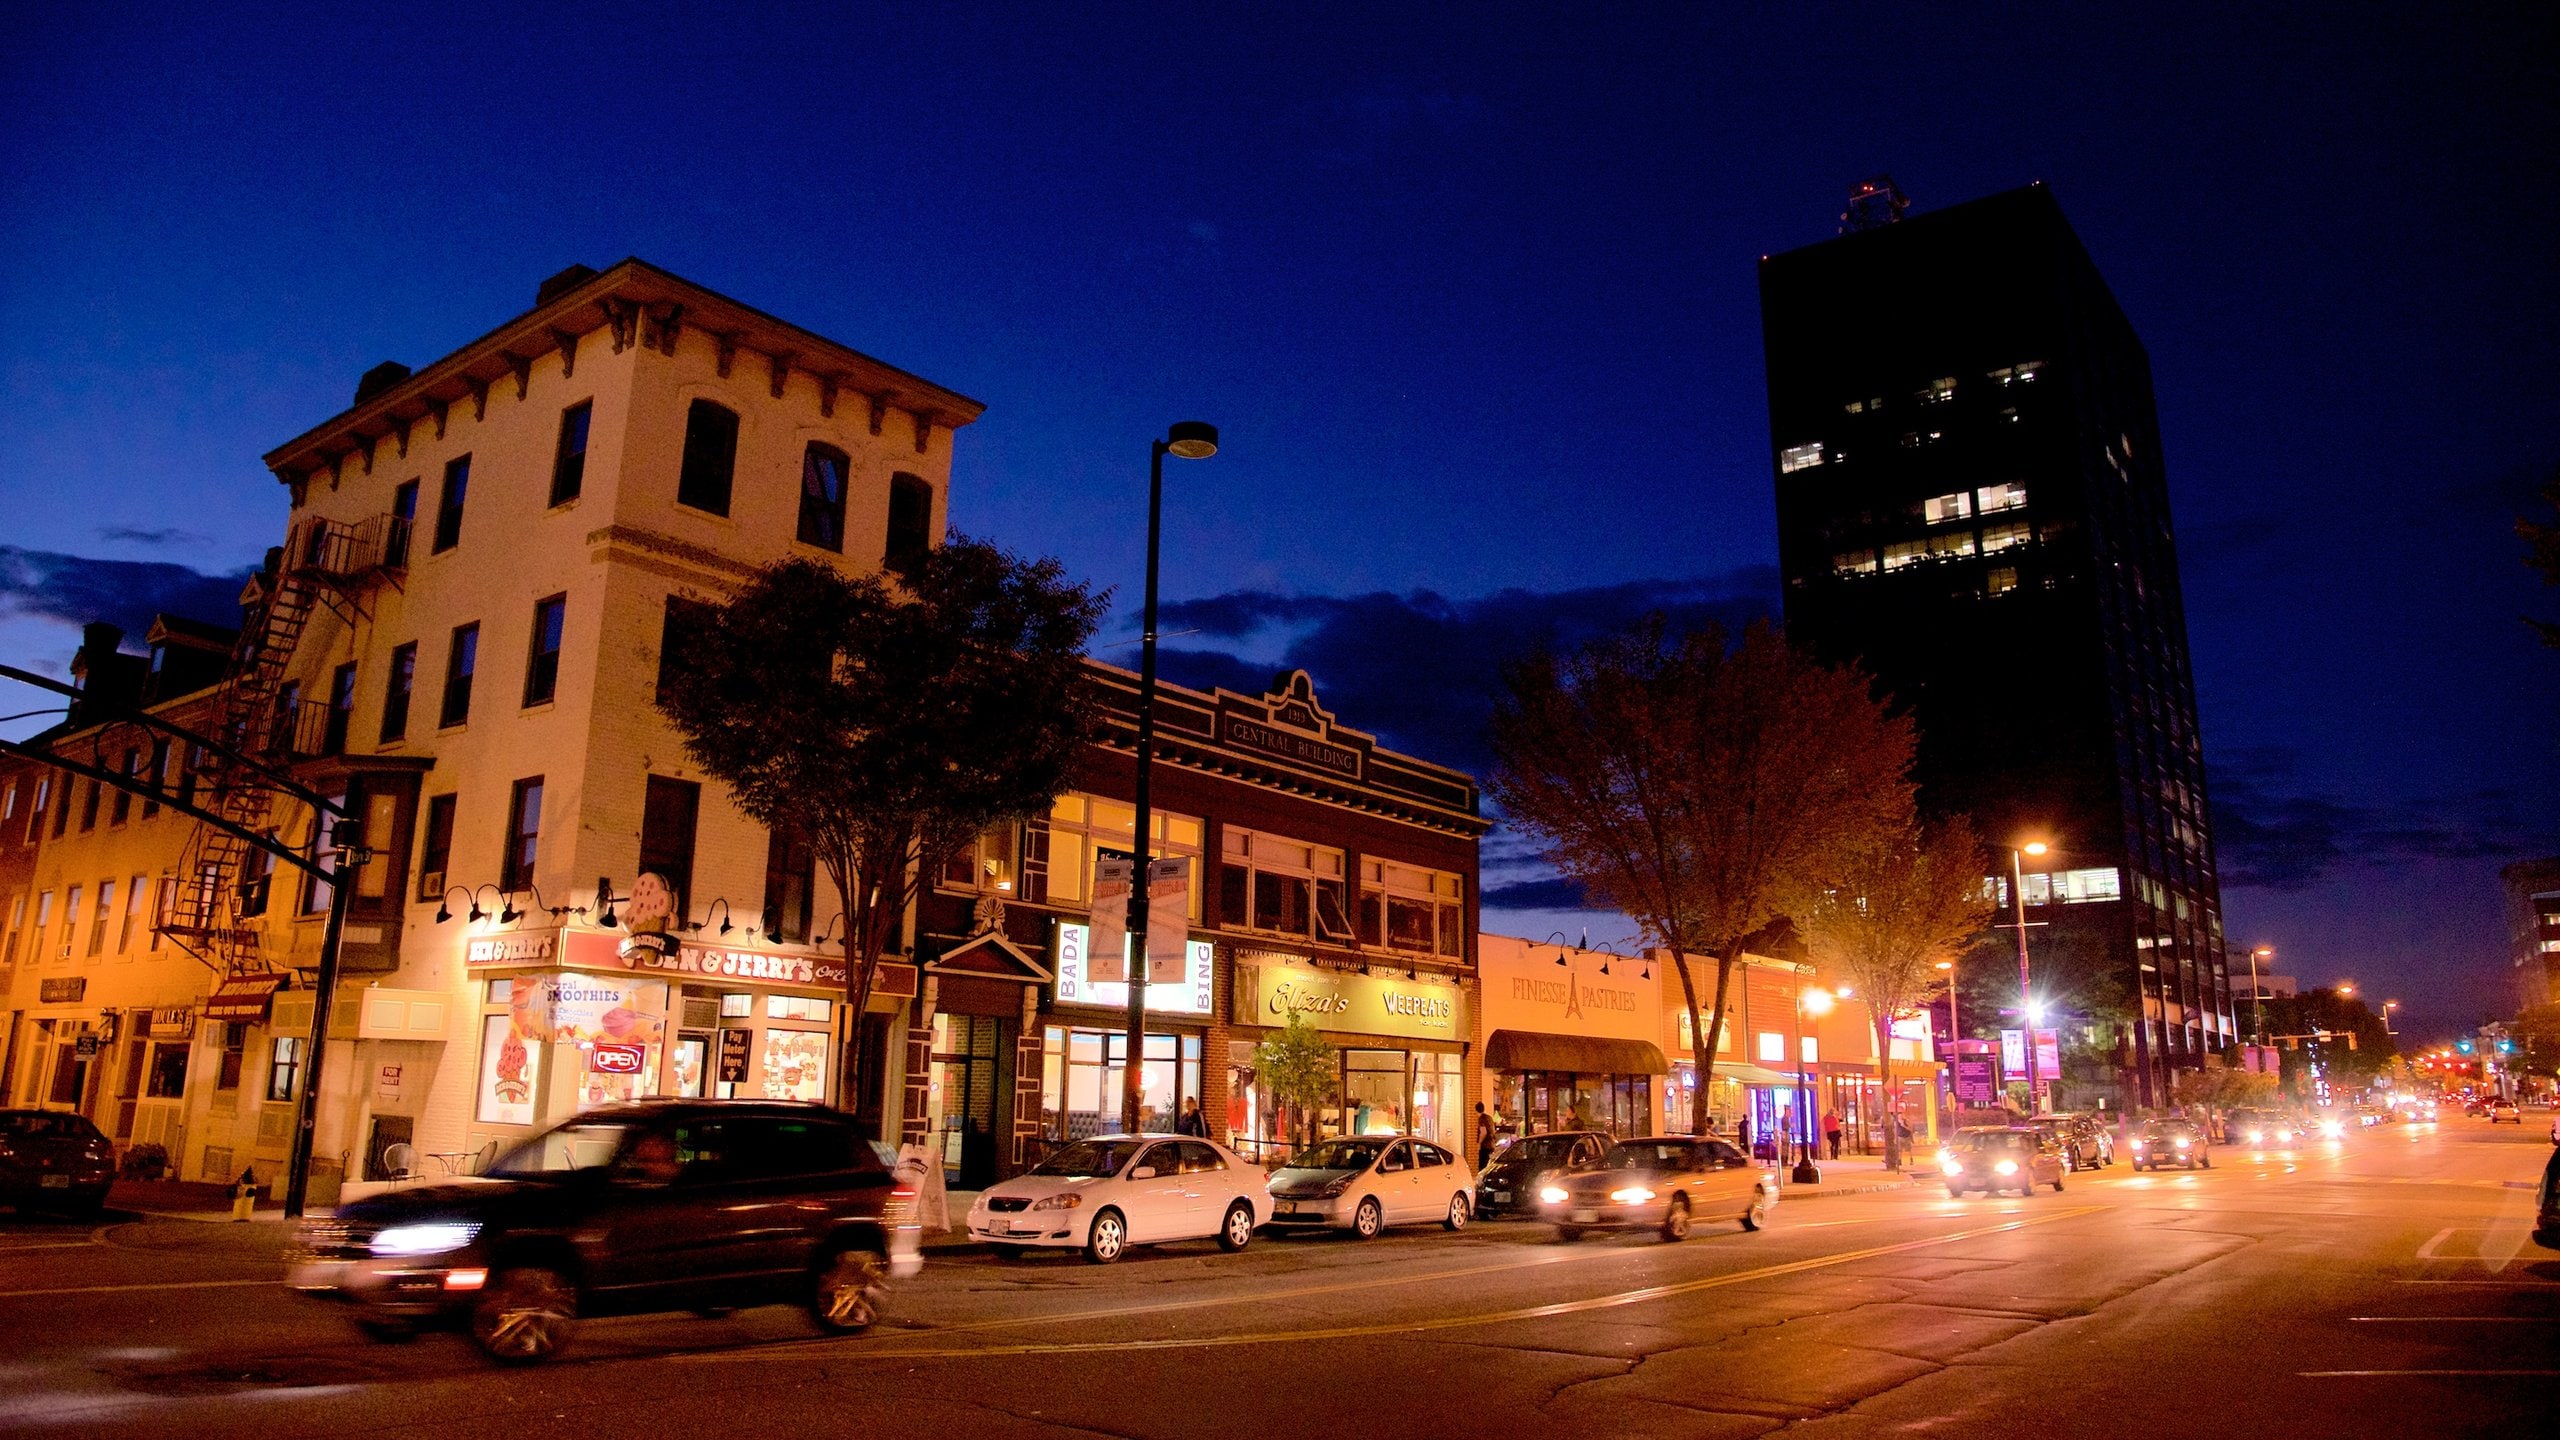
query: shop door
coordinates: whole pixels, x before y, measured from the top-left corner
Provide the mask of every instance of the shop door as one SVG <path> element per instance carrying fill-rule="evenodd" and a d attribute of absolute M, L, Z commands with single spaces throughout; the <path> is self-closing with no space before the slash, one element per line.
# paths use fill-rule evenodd
<path fill-rule="evenodd" d="M 996 1136 L 1001 1060 L 1011 1052 L 1014 1023 L 997 1017 L 937 1013 L 934 1022 L 935 1047 L 928 1094 L 929 1122 L 942 1135 L 944 1165 L 952 1188 L 976 1190 L 996 1182 L 998 1154 Z"/>

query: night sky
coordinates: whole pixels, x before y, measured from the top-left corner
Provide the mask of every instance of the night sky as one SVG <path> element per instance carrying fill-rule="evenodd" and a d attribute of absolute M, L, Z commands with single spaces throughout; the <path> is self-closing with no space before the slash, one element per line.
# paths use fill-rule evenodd
<path fill-rule="evenodd" d="M 2149 347 L 2159 391 L 2232 939 L 2272 943 L 2307 985 L 2352 976 L 2426 1030 L 2465 1025 L 2506 1002 L 2497 865 L 2560 848 L 2559 662 L 2517 618 L 2560 608 L 2521 566 L 2510 525 L 2560 458 L 2560 128 L 2548 7 L 2332 7 L 2128 18 L 2026 6 L 1815 8 L 1741 20 L 1607 5 L 1571 18 L 1485 7 L 1079 7 L 1044 26 L 988 18 L 1027 7 L 816 6 L 739 22 L 719 7 L 452 5 L 369 25 L 203 7 L 22 7 L 0 52 L 0 660 L 61 668 L 78 618 L 220 611 L 282 523 L 286 498 L 257 455 L 345 406 L 358 373 L 385 357 L 422 365 L 527 307 L 542 276 L 635 254 L 989 403 L 958 441 L 952 513 L 963 530 L 1055 555 L 1126 602 L 1104 644 L 1127 640 L 1140 571 L 1147 439 L 1175 418 L 1219 423 L 1226 451 L 1168 474 L 1166 582 L 1176 677 L 1257 684 L 1280 664 L 1306 664 L 1343 718 L 1435 759 L 1480 768 L 1486 691 L 1501 656 L 1653 610 L 1736 619 L 1775 609 L 1773 509 L 1754 261 L 1832 235 L 1849 181 L 1890 170 L 1923 210 L 2041 179 L 2052 188 Z M 1624 935 L 1622 920 L 1568 915 L 1532 857 L 1498 835 L 1486 852 L 1489 928 Z"/>

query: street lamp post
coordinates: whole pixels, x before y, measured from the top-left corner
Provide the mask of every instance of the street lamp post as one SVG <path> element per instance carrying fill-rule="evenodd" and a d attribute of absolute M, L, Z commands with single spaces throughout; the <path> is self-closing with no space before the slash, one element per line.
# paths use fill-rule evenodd
<path fill-rule="evenodd" d="M 2016 918 L 2017 945 L 2022 1009 L 2027 1025 L 2025 1040 L 2028 1088 L 2028 1112 L 2032 1115 L 2038 1111 L 2036 1025 L 2041 1008 L 2033 1001 L 2023 888 L 2022 855 L 2044 856 L 2050 848 L 2043 840 L 2029 840 L 2024 845 L 2012 847 L 2013 877 L 2011 896 Z"/>
<path fill-rule="evenodd" d="M 1150 775 L 1154 744 L 1154 707 L 1157 685 L 1157 635 L 1163 458 L 1169 453 L 1183 459 L 1205 459 L 1218 452 L 1218 429 L 1202 421 L 1173 423 L 1166 437 L 1152 442 L 1134 790 L 1134 875 L 1126 923 L 1130 939 L 1123 1092 L 1123 1132 L 1139 1133 L 1143 1091 L 1146 989 L 1149 979 L 1147 936 L 1151 917 L 1150 891 L 1151 809 Z"/>
<path fill-rule="evenodd" d="M 1835 998 L 1830 991 L 1820 988 L 1804 989 L 1800 974 L 1798 1001 L 1796 1009 L 1796 1111 L 1791 1128 L 1796 1132 L 1798 1151 L 1791 1179 L 1796 1184 L 1820 1184 L 1820 1172 L 1811 1152 L 1816 1131 L 1811 1113 L 1804 1046 L 1804 1016 L 1808 1013 L 1818 1016 L 1828 1012 Z"/>
<path fill-rule="evenodd" d="M 2250 952 L 2253 1010 L 2253 1043 L 2263 1047 L 2265 1040 L 2263 1017 L 2264 990 L 2260 980 L 2259 963 L 2262 959 L 2272 959 L 2276 952 L 2273 946 L 2260 945 L 2252 947 Z"/>
<path fill-rule="evenodd" d="M 1936 968 L 1947 972 L 1947 992 L 1950 1026 L 1950 1044 L 1947 1063 L 1948 1091 L 1951 1111 L 1961 1109 L 1961 1096 L 1957 1089 L 1957 1068 L 1960 1064 L 1962 1055 L 1961 1046 L 1962 1037 L 1958 1004 L 1956 963 L 1951 959 L 1936 962 Z"/>

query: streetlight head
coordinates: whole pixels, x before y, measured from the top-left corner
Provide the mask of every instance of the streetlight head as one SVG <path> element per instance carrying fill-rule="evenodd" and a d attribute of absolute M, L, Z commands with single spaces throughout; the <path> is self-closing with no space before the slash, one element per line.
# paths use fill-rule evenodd
<path fill-rule="evenodd" d="M 2050 846 L 2043 840 L 2030 840 L 2021 847 L 2024 854 L 2031 856 L 2042 856 L 2048 853 Z"/>
<path fill-rule="evenodd" d="M 2263 959 L 2272 958 L 2276 952 L 2273 946 L 2260 945 L 2253 948 L 2251 953 L 2258 958 Z"/>
<path fill-rule="evenodd" d="M 1935 962 L 1934 968 L 1943 971 L 1952 971 L 1954 966 L 1952 961 L 1941 961 Z"/>
<path fill-rule="evenodd" d="M 2343 997 L 2353 997 L 2356 993 L 2356 985 L 2350 981 L 2341 981 L 2337 988 L 2337 992 Z"/>
<path fill-rule="evenodd" d="M 1173 424 L 1169 430 L 1166 445 L 1167 452 L 1184 459 L 1204 459 L 1216 454 L 1219 447 L 1219 432 L 1214 425 L 1197 421 L 1185 421 Z"/>
<path fill-rule="evenodd" d="M 2025 1008 L 2030 1021 L 2040 1025 L 2046 1017 L 2047 1008 L 2043 1002 L 2030 1000 Z"/>
<path fill-rule="evenodd" d="M 1818 988 L 1805 990 L 1802 996 L 1802 1004 L 1807 1013 L 1819 1016 L 1825 1014 L 1832 1008 L 1834 997 L 1830 991 Z"/>

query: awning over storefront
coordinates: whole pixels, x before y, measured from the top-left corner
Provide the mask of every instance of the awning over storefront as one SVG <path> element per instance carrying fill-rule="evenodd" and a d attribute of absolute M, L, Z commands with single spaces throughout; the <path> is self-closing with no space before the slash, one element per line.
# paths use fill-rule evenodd
<path fill-rule="evenodd" d="M 1749 1063 L 1723 1062 L 1714 1067 L 1714 1076 L 1716 1080 L 1752 1086 L 1794 1087 L 1798 1082 L 1794 1076 Z"/>
<path fill-rule="evenodd" d="M 1560 1035 L 1528 1031 L 1496 1030 L 1488 1039 L 1485 1062 L 1488 1069 L 1507 1072 L 1540 1071 L 1585 1074 L 1667 1074 L 1669 1069 L 1660 1047 L 1649 1041 Z"/>
<path fill-rule="evenodd" d="M 265 1017 L 270 999 L 286 977 L 280 972 L 257 974 L 236 974 L 222 979 L 202 1008 L 201 1015 L 204 1020 L 229 1022 L 258 1021 Z"/>

